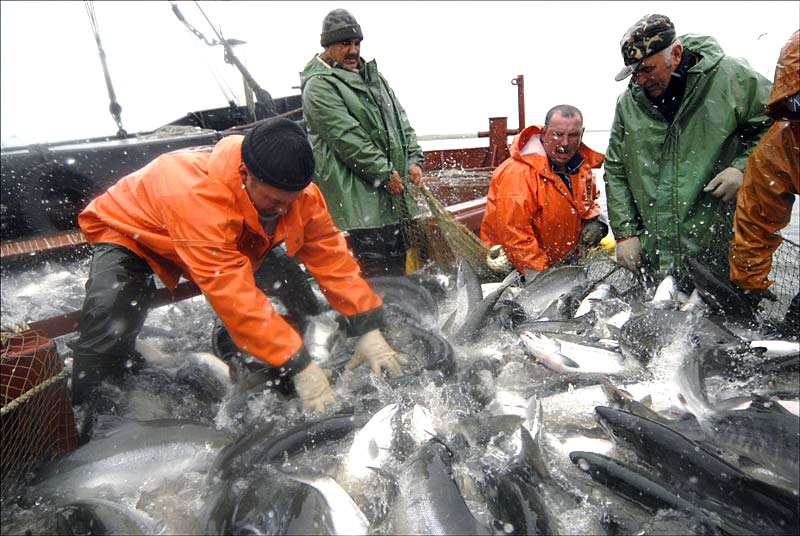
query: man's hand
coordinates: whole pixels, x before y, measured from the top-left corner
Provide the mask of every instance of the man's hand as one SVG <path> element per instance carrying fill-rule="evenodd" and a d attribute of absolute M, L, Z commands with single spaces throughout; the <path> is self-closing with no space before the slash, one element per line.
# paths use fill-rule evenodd
<path fill-rule="evenodd" d="M 743 178 L 743 172 L 733 167 L 728 167 L 715 176 L 704 189 L 705 192 L 709 192 L 716 197 L 727 203 L 735 202 L 737 193 L 742 184 Z"/>
<path fill-rule="evenodd" d="M 296 390 L 302 402 L 305 411 L 319 413 L 323 411 L 327 405 L 335 403 L 336 399 L 329 383 L 328 376 L 324 370 L 312 361 L 307 367 L 295 375 L 293 379 Z"/>
<path fill-rule="evenodd" d="M 391 195 L 395 195 L 400 193 L 403 191 L 404 187 L 402 180 L 396 170 L 393 170 L 392 175 L 390 179 L 384 186 Z"/>
<path fill-rule="evenodd" d="M 421 167 L 415 164 L 411 164 L 408 168 L 408 181 L 418 187 L 422 187 L 422 172 Z"/>
<path fill-rule="evenodd" d="M 618 262 L 636 274 L 641 264 L 641 260 L 642 250 L 640 241 L 637 235 L 617 242 L 616 245 L 616 256 Z"/>
<path fill-rule="evenodd" d="M 373 373 L 377 376 L 381 375 L 382 370 L 387 370 L 391 376 L 396 377 L 402 374 L 400 365 L 408 362 L 407 357 L 402 354 L 395 351 L 390 347 L 381 334 L 379 329 L 376 328 L 361 336 L 356 345 L 354 357 L 346 364 L 346 369 L 350 370 L 366 362 L 369 363 Z"/>
<path fill-rule="evenodd" d="M 603 238 L 607 232 L 607 227 L 602 223 L 596 220 L 592 220 L 586 222 L 580 234 L 579 240 L 579 244 L 583 246 L 592 247 L 597 246 Z"/>

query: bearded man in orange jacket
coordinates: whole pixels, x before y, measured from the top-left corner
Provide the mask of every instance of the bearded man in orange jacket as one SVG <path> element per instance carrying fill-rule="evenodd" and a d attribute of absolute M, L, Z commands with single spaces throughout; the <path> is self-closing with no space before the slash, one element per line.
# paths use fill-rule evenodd
<path fill-rule="evenodd" d="M 125 177 L 91 202 L 79 216 L 80 227 L 94 250 L 80 322 L 80 337 L 74 345 L 73 403 L 82 403 L 103 379 L 123 376 L 140 359 L 133 346 L 145 320 L 148 302 L 154 290 L 153 273 L 169 288 L 174 288 L 182 276 L 196 283 L 238 346 L 292 382 L 306 410 L 320 411 L 336 400 L 324 371 L 312 361 L 299 334 L 274 310 L 265 294 L 257 286 L 253 274 L 271 248 L 284 244 L 289 255 L 296 256 L 314 277 L 331 306 L 348 319 L 349 334 L 360 336 L 349 369 L 367 361 L 377 375 L 384 369 L 397 376 L 404 358 L 392 350 L 381 335 L 382 302 L 362 278 L 339 230 L 334 226 L 321 193 L 311 181 L 314 171 L 313 152 L 303 129 L 290 120 L 281 119 L 262 122 L 244 136 L 230 135 L 212 146 L 190 148 L 159 156 L 145 167 Z"/>
<path fill-rule="evenodd" d="M 480 239 L 491 247 L 501 245 L 502 251 L 498 258 L 490 263 L 500 268 L 504 261 L 524 275 L 525 270 L 544 271 L 570 254 L 580 252 L 583 248 L 597 245 L 607 233 L 607 224 L 600 220 L 601 213 L 597 200 L 599 195 L 591 170 L 601 167 L 604 156 L 588 148 L 581 142 L 584 130 L 582 113 L 572 105 L 557 105 L 547 112 L 544 126 L 529 126 L 514 138 L 510 148 L 511 156 L 494 171 L 489 188 L 486 210 L 480 228 Z"/>

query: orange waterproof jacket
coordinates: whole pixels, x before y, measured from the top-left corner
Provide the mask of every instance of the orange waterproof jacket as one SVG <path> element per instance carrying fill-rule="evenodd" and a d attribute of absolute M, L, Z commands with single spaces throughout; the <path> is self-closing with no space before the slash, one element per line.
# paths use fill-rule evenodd
<path fill-rule="evenodd" d="M 144 258 L 167 287 L 174 288 L 181 275 L 196 283 L 227 328 L 238 347 L 272 366 L 293 368 L 285 362 L 302 347 L 302 338 L 275 311 L 264 293 L 256 287 L 253 273 L 269 250 L 285 242 L 288 254 L 298 258 L 315 278 L 334 309 L 346 316 L 368 312 L 382 305 L 381 300 L 360 276 L 359 267 L 348 252 L 344 238 L 333 223 L 322 195 L 312 182 L 279 221 L 272 239 L 266 235 L 239 173 L 243 136 L 231 135 L 212 146 L 189 148 L 160 156 L 143 168 L 121 179 L 105 193 L 93 200 L 79 216 L 79 223 L 89 243 L 107 242 L 124 246 Z"/>
<path fill-rule="evenodd" d="M 782 50 L 776 67 L 775 80 L 768 104 L 768 114 L 777 120 L 755 148 L 748 159 L 744 173 L 743 183 L 737 195 L 737 204 L 734 219 L 734 233 L 729 254 L 730 280 L 744 290 L 765 289 L 774 282 L 768 278 L 772 263 L 772 255 L 781 243 L 781 238 L 774 233 L 788 225 L 795 196 L 800 190 L 800 120 L 779 120 L 783 115 L 782 100 L 800 91 L 800 31 L 794 33 Z"/>
<path fill-rule="evenodd" d="M 511 155 L 493 173 L 488 194 L 486 210 L 480 228 L 480 239 L 490 246 L 501 244 L 509 260 L 521 274 L 527 269 L 541 271 L 562 259 L 576 244 L 585 221 L 601 214 L 597 199 L 599 195 L 591 170 L 601 167 L 604 156 L 581 144 L 579 151 L 584 160 L 577 174 L 571 176 L 572 195 L 561 178 L 552 171 L 540 140 L 542 126 L 529 126 L 515 137 L 510 148 Z"/>

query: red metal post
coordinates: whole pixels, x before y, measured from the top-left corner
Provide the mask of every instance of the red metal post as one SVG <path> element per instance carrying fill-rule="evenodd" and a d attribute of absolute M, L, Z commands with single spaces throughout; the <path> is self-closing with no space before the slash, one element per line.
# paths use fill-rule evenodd
<path fill-rule="evenodd" d="M 511 84 L 517 86 L 518 96 L 518 114 L 519 119 L 518 128 L 516 133 L 521 132 L 525 127 L 525 115 L 524 92 L 524 76 L 519 74 L 516 78 L 512 79 Z"/>
<path fill-rule="evenodd" d="M 494 117 L 489 119 L 490 126 L 489 129 L 489 148 L 484 166 L 489 167 L 495 167 L 501 163 L 510 156 L 507 140 L 508 133 L 507 124 L 507 117 Z"/>

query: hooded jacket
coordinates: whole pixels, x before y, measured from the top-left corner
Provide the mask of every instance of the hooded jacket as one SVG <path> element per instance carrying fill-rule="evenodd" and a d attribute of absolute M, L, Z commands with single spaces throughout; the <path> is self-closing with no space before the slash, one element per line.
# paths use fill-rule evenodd
<path fill-rule="evenodd" d="M 541 141 L 542 126 L 529 126 L 515 137 L 510 148 L 510 157 L 494 170 L 490 184 L 486 208 L 480 229 L 480 239 L 490 246 L 501 244 L 509 260 L 520 273 L 529 270 L 543 271 L 559 261 L 576 245 L 585 221 L 601 214 L 597 199 L 599 195 L 591 170 L 601 167 L 604 157 L 581 143 L 578 152 L 584 159 L 577 173 L 570 177 L 571 194 L 561 178 L 552 171 Z M 530 141 L 528 148 L 524 156 L 520 153 Z"/>
<path fill-rule="evenodd" d="M 796 195 L 800 193 L 800 115 L 790 120 L 781 120 L 785 113 L 782 103 L 785 98 L 800 91 L 800 31 L 796 31 L 781 50 L 775 73 L 775 79 L 768 105 L 768 112 L 776 121 L 750 155 L 745 169 L 743 183 L 737 195 L 737 205 L 734 220 L 734 235 L 729 253 L 730 280 L 744 290 L 765 289 L 774 282 L 768 279 L 772 263 L 772 255 L 781 243 L 781 237 L 775 233 L 789 224 L 792 206 Z"/>
<path fill-rule="evenodd" d="M 679 271 L 683 254 L 699 255 L 707 250 L 716 252 L 726 262 L 733 206 L 702 190 L 717 173 L 731 166 L 743 171 L 748 155 L 771 123 L 764 111 L 772 84 L 744 60 L 726 56 L 714 38 L 689 34 L 680 38 L 684 48 L 700 56 L 700 60 L 688 70 L 685 93 L 672 123 L 666 121 L 647 97 L 644 90 L 632 80 L 617 101 L 604 168 L 609 217 L 612 230 L 617 239 L 638 235 L 652 269 L 664 273 Z"/>
<path fill-rule="evenodd" d="M 395 169 L 402 178 L 407 177 L 409 164 L 422 165 L 423 155 L 405 112 L 389 85 L 380 73 L 374 60 L 363 64 L 364 79 L 358 72 L 331 66 L 316 55 L 305 67 L 302 76 L 303 109 L 316 164 L 314 181 L 323 193 L 335 224 L 342 230 L 377 228 L 400 222 L 402 218 L 413 214 L 414 203 L 405 191 L 391 196 L 385 187 Z"/>
<path fill-rule="evenodd" d="M 79 216 L 79 223 L 89 243 L 107 242 L 124 246 L 143 258 L 168 288 L 174 288 L 182 275 L 196 283 L 226 327 L 239 348 L 272 366 L 293 370 L 304 367 L 306 363 L 286 362 L 302 347 L 302 338 L 276 312 L 263 292 L 257 288 L 253 274 L 269 249 L 284 243 L 289 255 L 297 256 L 315 278 L 334 309 L 349 317 L 376 311 L 383 303 L 360 276 L 358 266 L 349 254 L 343 237 L 331 221 L 324 199 L 315 185 L 309 184 L 279 220 L 274 235 L 268 236 L 260 223 L 257 211 L 244 187 L 240 173 L 242 136 L 231 135 L 212 146 L 189 148 L 160 156 L 143 168 L 121 179 L 106 192 L 93 200 Z"/>

